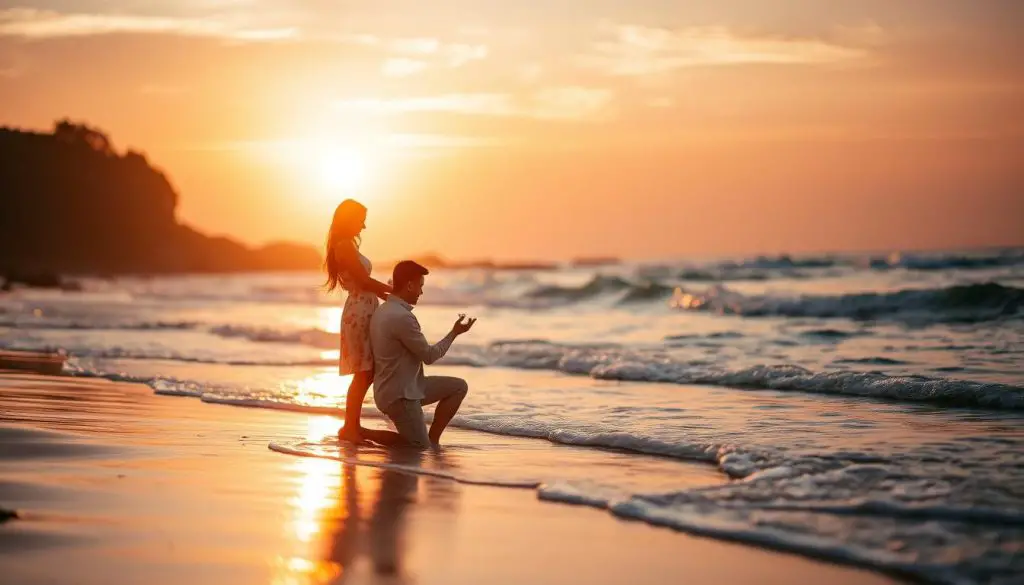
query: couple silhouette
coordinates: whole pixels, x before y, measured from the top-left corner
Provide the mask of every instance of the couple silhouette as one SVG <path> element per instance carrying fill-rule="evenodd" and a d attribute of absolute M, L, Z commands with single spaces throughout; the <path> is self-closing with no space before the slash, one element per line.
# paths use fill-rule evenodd
<path fill-rule="evenodd" d="M 336 207 L 327 239 L 324 266 L 327 276 L 326 289 L 330 292 L 340 287 L 347 292 L 341 322 L 339 374 L 352 376 L 346 399 L 345 421 L 338 433 L 339 439 L 357 444 L 368 441 L 388 446 L 411 446 L 423 449 L 439 446 L 441 435 L 457 412 L 468 392 L 468 385 L 464 379 L 448 376 L 425 376 L 423 365 L 434 363 L 445 355 L 457 337 L 470 331 L 476 320 L 461 314 L 445 337 L 433 345 L 427 341 L 413 310 L 422 295 L 428 269 L 410 259 L 399 262 L 394 268 L 390 285 L 373 279 L 371 261 L 360 252 L 361 234 L 366 229 L 367 207 L 348 198 Z M 371 383 L 374 387 L 374 404 L 394 425 L 397 432 L 364 428 L 360 422 L 363 401 Z M 426 425 L 422 406 L 437 403 L 429 431 Z"/>

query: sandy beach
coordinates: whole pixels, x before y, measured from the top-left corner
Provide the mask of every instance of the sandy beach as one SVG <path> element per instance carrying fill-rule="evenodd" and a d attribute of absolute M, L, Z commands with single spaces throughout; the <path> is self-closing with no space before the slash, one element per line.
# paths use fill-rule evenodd
<path fill-rule="evenodd" d="M 17 513 L 0 527 L 0 569 L 7 584 L 233 583 L 670 583 L 894 583 L 890 578 L 865 571 L 619 520 L 598 510 L 539 501 L 535 491 L 482 486 L 323 459 L 288 456 L 267 449 L 269 443 L 287 437 L 319 438 L 334 431 L 340 422 L 333 417 L 213 405 L 154 394 L 149 387 L 103 380 L 51 376 L 9 369 L 13 361 L 32 361 L 7 354 L 5 371 L 0 376 L 0 507 Z M 451 443 L 473 447 L 471 457 L 510 441 L 534 442 L 540 463 L 584 450 L 537 441 L 454 430 Z M 695 485 L 725 481 L 710 465 L 680 465 Z"/>

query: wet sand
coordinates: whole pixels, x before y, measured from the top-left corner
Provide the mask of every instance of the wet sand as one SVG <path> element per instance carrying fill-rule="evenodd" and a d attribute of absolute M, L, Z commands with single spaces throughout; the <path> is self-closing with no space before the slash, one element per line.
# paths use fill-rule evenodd
<path fill-rule="evenodd" d="M 9 371 L 0 373 L 0 508 L 18 513 L 0 524 L 0 574 L 5 584 L 225 584 L 414 583 L 418 584 L 671 583 L 780 584 L 784 583 L 877 584 L 898 582 L 875 573 L 619 520 L 602 511 L 539 501 L 534 490 L 478 486 L 323 459 L 295 457 L 269 451 L 267 444 L 287 438 L 317 438 L 336 431 L 337 418 L 202 403 L 197 400 L 157 396 L 147 386 Z M 475 446 L 473 458 L 496 445 L 527 442 L 540 458 L 591 457 L 589 450 L 452 429 L 450 443 Z M 681 469 L 680 481 L 698 484 L 724 481 L 711 466 L 673 463 Z"/>

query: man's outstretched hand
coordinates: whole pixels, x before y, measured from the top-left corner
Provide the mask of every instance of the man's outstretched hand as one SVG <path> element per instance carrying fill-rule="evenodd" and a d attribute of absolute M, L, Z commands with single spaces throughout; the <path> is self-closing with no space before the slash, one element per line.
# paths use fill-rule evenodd
<path fill-rule="evenodd" d="M 456 335 L 461 335 L 469 331 L 477 320 L 476 318 L 469 318 L 467 322 L 465 314 L 460 314 L 459 318 L 453 326 L 453 330 Z"/>

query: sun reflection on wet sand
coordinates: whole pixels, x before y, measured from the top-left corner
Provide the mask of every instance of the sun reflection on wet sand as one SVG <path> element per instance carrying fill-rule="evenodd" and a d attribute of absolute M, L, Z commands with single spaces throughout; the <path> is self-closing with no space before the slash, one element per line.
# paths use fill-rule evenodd
<path fill-rule="evenodd" d="M 295 535 L 298 541 L 308 543 L 320 532 L 320 524 L 324 511 L 333 504 L 334 493 L 339 488 L 340 482 L 336 464 L 328 460 L 307 458 L 297 462 L 302 478 L 297 496 L 291 500 L 295 512 L 294 527 Z"/>
<path fill-rule="evenodd" d="M 344 487 L 341 480 L 341 467 L 336 461 L 314 458 L 296 458 L 289 466 L 296 476 L 297 493 L 288 502 L 291 508 L 289 520 L 284 529 L 294 543 L 293 554 L 277 558 L 273 585 L 310 585 L 330 582 L 342 573 L 343 567 L 338 563 L 323 559 L 325 533 L 333 521 L 346 514 Z M 309 416 L 307 426 L 307 440 L 317 441 L 336 432 L 340 422 L 336 418 L 328 416 Z"/>
<path fill-rule="evenodd" d="M 292 544 L 289 551 L 276 559 L 272 585 L 314 585 L 343 582 L 358 575 L 361 583 L 364 576 L 370 583 L 382 579 L 389 583 L 403 583 L 403 537 L 406 509 L 415 498 L 419 481 L 418 476 L 346 464 L 334 460 L 308 457 L 295 459 L 287 466 L 295 474 L 296 492 L 289 500 L 289 516 L 284 528 L 287 538 Z M 343 447 L 341 455 L 345 457 L 360 457 L 384 463 L 416 466 L 422 463 L 420 453 L 362 451 L 356 446 Z M 310 416 L 307 423 L 306 439 L 311 442 L 320 442 L 336 433 L 340 420 L 330 416 Z"/>

